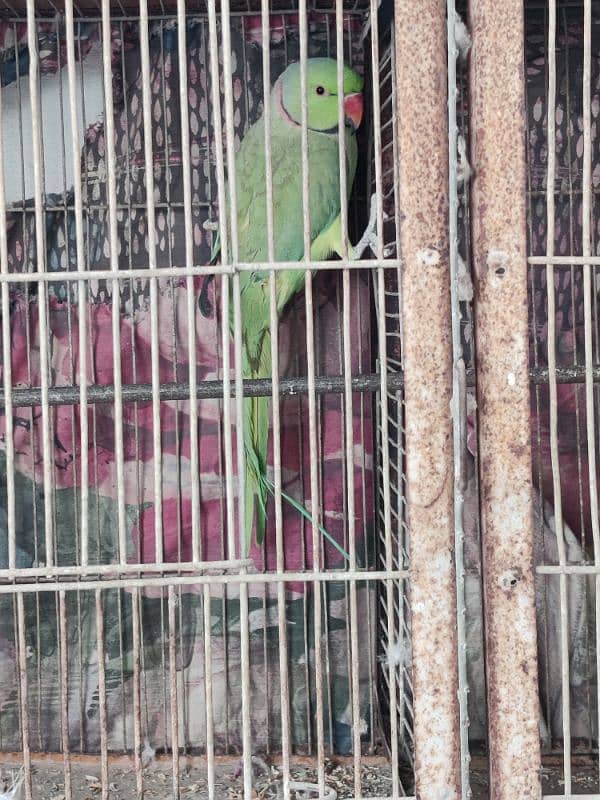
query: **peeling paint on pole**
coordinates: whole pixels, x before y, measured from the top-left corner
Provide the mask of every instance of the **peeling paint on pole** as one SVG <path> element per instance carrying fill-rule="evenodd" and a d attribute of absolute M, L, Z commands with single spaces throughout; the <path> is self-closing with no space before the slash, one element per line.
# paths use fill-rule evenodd
<path fill-rule="evenodd" d="M 528 353 L 525 150 L 523 3 L 519 0 L 471 0 L 471 114 L 473 182 L 472 187 L 472 239 L 475 269 L 477 366 L 480 482 L 483 544 L 490 773 L 490 797 L 495 800 L 540 798 L 539 714 L 534 587 Z"/>
<path fill-rule="evenodd" d="M 457 652 L 453 509 L 453 448 L 451 414 L 452 363 L 448 223 L 448 161 L 446 7 L 444 0 L 396 0 L 395 26 L 396 30 L 399 163 L 400 240 L 403 265 L 402 278 L 403 362 L 405 378 L 405 406 L 407 490 L 411 556 L 411 590 L 416 785 L 417 797 L 451 799 L 460 797 Z"/>

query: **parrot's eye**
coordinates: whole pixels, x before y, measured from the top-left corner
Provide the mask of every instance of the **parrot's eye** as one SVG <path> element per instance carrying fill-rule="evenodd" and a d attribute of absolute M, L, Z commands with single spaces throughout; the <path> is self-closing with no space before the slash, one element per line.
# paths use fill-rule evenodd
<path fill-rule="evenodd" d="M 319 95 L 324 95 L 325 93 L 325 88 L 322 86 L 317 86 L 316 89 L 316 93 Z"/>

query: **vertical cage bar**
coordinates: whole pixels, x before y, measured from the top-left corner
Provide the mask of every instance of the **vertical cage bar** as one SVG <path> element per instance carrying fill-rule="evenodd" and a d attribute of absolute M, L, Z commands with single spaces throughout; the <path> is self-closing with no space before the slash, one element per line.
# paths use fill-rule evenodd
<path fill-rule="evenodd" d="M 123 422 L 121 357 L 120 336 L 120 289 L 118 277 L 118 244 L 115 143 L 114 104 L 112 78 L 112 40 L 111 31 L 110 0 L 102 0 L 102 53 L 105 111 L 104 117 L 107 178 L 107 195 L 109 226 L 109 251 L 110 269 L 115 273 L 115 277 L 111 282 L 111 323 L 113 358 L 113 378 L 115 390 L 114 403 L 115 457 L 117 476 L 117 497 L 119 561 L 122 565 L 127 561 L 127 551 L 125 500 Z"/>
<path fill-rule="evenodd" d="M 169 586 L 168 591 L 168 636 L 170 700 L 171 740 L 172 762 L 172 790 L 174 800 L 178 799 L 180 794 L 179 783 L 179 726 L 177 680 L 176 657 L 176 608 L 179 598 L 174 586 Z"/>
<path fill-rule="evenodd" d="M 237 264 L 239 253 L 236 177 L 234 136 L 234 114 L 232 76 L 231 16 L 229 0 L 222 0 L 221 7 L 226 146 L 229 190 L 232 263 Z M 238 547 L 239 553 L 245 555 L 245 494 L 242 487 L 245 474 L 245 457 L 243 432 L 244 418 L 242 339 L 242 322 L 239 272 L 235 272 L 232 279 L 234 337 L 235 396 L 236 438 L 238 481 L 238 516 L 239 526 Z M 252 752 L 250 700 L 251 696 L 249 642 L 249 618 L 248 585 L 244 581 L 239 588 L 240 614 L 240 656 L 242 699 L 242 738 L 244 799 L 249 800 L 252 794 Z"/>
<path fill-rule="evenodd" d="M 32 800 L 31 761 L 31 751 L 29 727 L 29 700 L 27 666 L 27 651 L 25 627 L 24 593 L 19 593 L 16 598 L 17 614 L 17 648 L 21 728 L 21 736 L 23 759 L 25 794 L 25 800 Z"/>
<path fill-rule="evenodd" d="M 201 557 L 200 520 L 199 453 L 198 440 L 198 415 L 196 353 L 196 301 L 193 276 L 186 278 L 186 302 L 188 321 L 189 399 L 191 501 L 192 505 L 192 559 L 197 562 Z M 186 7 L 185 0 L 177 0 L 178 54 L 180 101 L 181 123 L 181 157 L 184 204 L 185 260 L 188 265 L 194 264 L 193 253 L 192 183 L 191 175 L 189 113 L 186 29 Z"/>
<path fill-rule="evenodd" d="M 67 620 L 66 592 L 62 591 L 58 593 L 59 607 L 59 633 L 60 687 L 61 709 L 61 736 L 62 742 L 65 800 L 71 800 L 72 795 L 71 766 L 69 734 L 69 700 L 68 667 Z"/>
<path fill-rule="evenodd" d="M 490 774 L 490 797 L 494 800 L 540 797 L 536 632 L 534 593 L 529 391 L 526 250 L 526 188 L 524 96 L 524 26 L 522 1 L 510 0 L 500 5 L 492 0 L 473 0 L 470 7 L 473 43 L 471 61 L 472 156 L 475 171 L 472 192 L 472 234 L 476 281 L 476 351 L 478 363 L 479 457 L 483 551 Z"/>
<path fill-rule="evenodd" d="M 454 564 L 452 426 L 449 412 L 451 397 L 451 357 L 447 195 L 448 171 L 446 56 L 446 3 L 442 0 L 397 1 L 395 17 L 396 52 L 400 54 L 418 53 L 418 59 L 397 58 L 398 139 L 401 156 L 399 171 L 401 220 L 400 239 L 404 267 L 402 285 L 403 357 L 405 380 L 406 468 L 411 558 L 411 608 L 412 618 L 415 751 L 415 776 L 418 797 L 460 797 L 459 746 L 456 655 L 456 608 Z"/>
<path fill-rule="evenodd" d="M 131 592 L 132 610 L 133 669 L 132 684 L 132 695 L 134 734 L 134 765 L 137 795 L 140 800 L 143 796 L 142 728 L 141 715 L 142 711 L 141 680 L 141 641 L 140 606 L 140 587 L 134 587 Z"/>
<path fill-rule="evenodd" d="M 104 622 L 104 611 L 102 593 L 98 588 L 95 592 L 95 611 L 98 675 L 98 694 L 100 737 L 101 771 L 101 800 L 107 800 L 109 793 L 108 748 L 108 723 L 106 681 Z"/>
<path fill-rule="evenodd" d="M 558 432 L 558 401 L 556 367 L 557 363 L 556 340 L 556 305 L 554 267 L 549 263 L 546 268 L 547 297 L 548 343 L 547 355 L 549 379 L 550 458 L 551 462 L 556 536 L 559 563 L 564 566 L 568 562 L 564 530 Z M 548 12 L 548 75 L 547 106 L 547 146 L 546 217 L 546 251 L 549 256 L 554 256 L 555 224 L 556 135 L 556 48 L 557 26 L 556 2 L 550 0 Z M 569 667 L 569 625 L 567 577 L 562 573 L 559 577 L 560 621 L 560 647 L 563 762 L 565 791 L 568 795 L 572 790 Z"/>
<path fill-rule="evenodd" d="M 285 570 L 285 554 L 283 536 L 281 445 L 281 421 L 279 391 L 279 343 L 277 303 L 277 275 L 273 269 L 269 277 L 271 352 L 272 375 L 272 425 L 276 548 L 276 572 L 283 574 Z M 270 17 L 268 0 L 261 0 L 261 26 L 263 49 L 263 82 L 265 146 L 265 172 L 267 251 L 269 262 L 273 263 L 275 258 L 273 203 L 273 180 L 272 157 L 271 120 Z M 286 585 L 282 581 L 277 583 L 277 602 L 279 649 L 280 699 L 283 800 L 290 800 L 290 717 L 286 604 Z"/>
<path fill-rule="evenodd" d="M 147 215 L 148 221 L 148 267 L 155 270 L 157 264 L 156 253 L 156 222 L 154 188 L 154 171 L 151 80 L 148 7 L 146 0 L 140 0 L 139 6 L 140 16 L 139 24 L 140 34 L 142 97 L 144 136 L 144 161 Z M 150 278 L 150 312 L 152 404 L 154 494 L 155 558 L 156 563 L 163 561 L 162 476 L 161 422 L 160 416 L 161 406 L 159 393 L 160 381 L 159 357 L 158 282 L 156 278 Z"/>
<path fill-rule="evenodd" d="M 40 89 L 40 70 L 34 0 L 27 0 L 27 39 L 30 63 L 29 76 L 32 135 L 34 190 L 36 267 L 38 273 L 46 273 L 44 193 L 43 156 L 42 143 Z M 54 566 L 54 520 L 53 497 L 53 453 L 51 437 L 51 421 L 48 400 L 49 374 L 49 348 L 50 344 L 48 310 L 48 288 L 45 281 L 39 281 L 38 286 L 39 350 L 42 423 L 42 451 L 43 461 L 45 554 L 47 567 Z"/>
<path fill-rule="evenodd" d="M 593 369 L 594 365 L 592 308 L 596 298 L 592 291 L 592 267 L 589 263 L 584 265 L 584 343 L 586 423 L 589 490 L 594 558 L 595 565 L 600 565 L 600 533 L 597 476 L 596 466 L 597 462 Z M 583 128 L 584 142 L 582 188 L 582 255 L 592 256 L 591 226 L 592 222 L 592 134 L 591 101 L 592 37 L 592 11 L 591 0 L 584 0 L 584 53 L 583 76 Z M 596 668 L 596 675 L 600 675 L 600 649 L 598 645 L 600 638 L 600 575 L 595 575 Z M 597 710 L 600 731 L 600 692 L 597 696 Z M 561 581 L 566 580 L 566 576 L 560 575 Z M 569 691 L 569 682 L 565 690 Z"/>
<path fill-rule="evenodd" d="M 204 691 L 206 715 L 206 745 L 207 767 L 208 800 L 214 800 L 215 794 L 214 727 L 212 681 L 212 660 L 211 617 L 210 602 L 211 604 L 210 586 L 206 583 L 203 587 L 203 634 L 204 656 Z"/>
<path fill-rule="evenodd" d="M 5 420 L 5 439 L 7 506 L 8 567 L 13 570 L 16 566 L 16 524 L 15 471 L 14 466 L 15 456 L 12 388 L 12 376 L 10 300 L 10 286 L 5 281 L 1 288 L 2 338 L 2 353 L 3 383 L 5 402 L 4 410 Z M 0 92 L 0 270 L 4 275 L 9 271 L 7 222 L 6 217 L 3 126 L 2 105 L 2 97 Z"/>
<path fill-rule="evenodd" d="M 221 279 L 222 357 L 223 395 L 223 428 L 226 492 L 227 532 L 227 545 L 229 558 L 235 557 L 233 467 L 233 459 L 231 425 L 231 405 L 229 401 L 231 384 L 230 367 L 229 330 L 230 285 L 229 274 L 222 274 Z M 223 135 L 221 113 L 221 102 L 219 88 L 219 50 L 217 32 L 217 13 L 215 0 L 208 0 L 209 43 L 211 84 L 211 99 L 213 111 L 214 140 L 218 197 L 218 206 L 220 210 L 226 209 L 225 165 L 222 145 Z M 219 229 L 221 264 L 230 263 L 227 213 L 219 212 Z"/>
<path fill-rule="evenodd" d="M 88 533 L 89 483 L 88 450 L 89 438 L 87 408 L 87 292 L 86 281 L 80 280 L 77 285 L 78 351 L 80 397 L 79 395 L 80 455 L 81 518 L 80 527 L 80 557 L 82 565 L 88 564 Z M 72 0 L 65 0 L 65 11 L 69 104 L 73 150 L 74 199 L 76 238 L 76 261 L 78 270 L 83 270 L 86 262 L 85 258 L 81 177 L 81 146 L 79 128 L 79 118 L 77 98 L 76 67 L 74 40 L 75 27 Z"/>
<path fill-rule="evenodd" d="M 317 421 L 317 402 L 315 388 L 316 364 L 313 287 L 311 270 L 307 269 L 305 273 L 306 354 L 307 360 L 310 485 L 311 508 L 313 519 L 311 529 L 313 564 L 313 572 L 319 572 L 321 563 L 320 534 L 318 527 L 319 513 L 318 505 L 319 491 Z M 310 258 L 310 174 L 308 152 L 308 110 L 307 87 L 308 30 L 307 0 L 299 0 L 299 10 L 301 121 L 302 175 L 302 192 L 304 259 L 307 263 Z M 323 689 L 324 679 L 322 643 L 322 628 L 323 598 L 321 587 L 316 580 L 312 585 L 314 608 L 315 687 L 315 706 L 317 749 L 317 780 L 319 796 L 325 796 L 325 762 Z"/>

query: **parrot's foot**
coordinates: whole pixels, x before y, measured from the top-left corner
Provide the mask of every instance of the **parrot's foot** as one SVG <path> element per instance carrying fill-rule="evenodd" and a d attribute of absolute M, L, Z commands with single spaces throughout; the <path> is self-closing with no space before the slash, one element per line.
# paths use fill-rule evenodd
<path fill-rule="evenodd" d="M 354 248 L 354 259 L 360 259 L 367 248 L 370 248 L 373 254 L 377 255 L 378 244 L 377 219 L 377 195 L 373 194 L 371 198 L 370 209 L 370 214 L 368 224 L 360 240 Z"/>

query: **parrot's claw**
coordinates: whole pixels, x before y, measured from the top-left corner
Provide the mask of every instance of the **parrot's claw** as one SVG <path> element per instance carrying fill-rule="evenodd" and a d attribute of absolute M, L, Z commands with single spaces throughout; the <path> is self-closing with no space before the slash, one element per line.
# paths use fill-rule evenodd
<path fill-rule="evenodd" d="M 377 230 L 377 195 L 373 194 L 371 198 L 369 220 L 366 228 L 360 240 L 354 248 L 354 257 L 359 260 L 367 248 L 370 248 L 373 254 L 377 256 L 378 242 L 379 238 Z"/>

